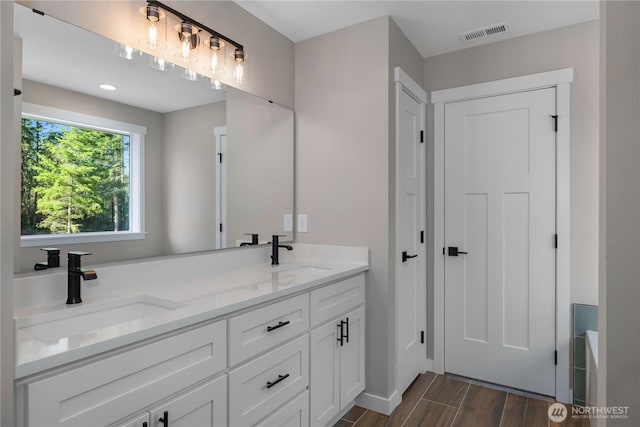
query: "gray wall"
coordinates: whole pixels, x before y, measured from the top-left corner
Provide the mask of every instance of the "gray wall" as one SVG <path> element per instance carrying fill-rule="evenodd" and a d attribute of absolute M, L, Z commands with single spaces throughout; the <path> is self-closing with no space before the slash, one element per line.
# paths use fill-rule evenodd
<path fill-rule="evenodd" d="M 296 212 L 308 214 L 309 233 L 297 233 L 296 241 L 370 247 L 370 269 L 367 274 L 366 337 L 366 392 L 387 399 L 395 388 L 395 306 L 394 273 L 395 151 L 395 99 L 393 69 L 398 64 L 421 85 L 422 81 L 422 59 L 389 17 L 383 17 L 297 43 L 295 55 L 296 133 Z M 348 56 L 342 52 L 354 52 Z"/>
<path fill-rule="evenodd" d="M 597 20 L 580 24 L 485 45 L 425 59 L 424 80 L 425 88 L 430 91 L 570 67 L 574 67 L 574 81 L 571 85 L 571 204 L 571 302 L 598 305 L 598 212 L 599 124 L 598 120 L 599 108 L 599 24 Z M 433 159 L 432 150 L 427 157 Z M 432 121 L 429 128 L 433 129 Z"/>
<path fill-rule="evenodd" d="M 216 148 L 214 136 L 214 127 L 226 125 L 226 102 L 222 101 L 201 106 L 193 107 L 164 114 L 164 146 L 162 182 L 163 190 L 163 211 L 165 216 L 166 245 L 164 253 L 178 253 L 208 250 L 215 248 L 216 224 L 215 218 L 216 206 Z"/>
<path fill-rule="evenodd" d="M 639 288 L 640 272 L 640 69 L 640 51 L 637 44 L 640 39 L 640 2 L 601 2 L 602 48 L 602 111 L 601 116 L 603 165 L 601 187 L 602 213 L 604 217 L 601 222 L 601 261 L 605 271 L 601 275 L 601 292 L 599 362 L 599 403 L 609 406 L 630 406 L 629 419 L 609 420 L 607 426 L 636 426 L 640 424 L 640 335 L 637 330 L 640 323 L 640 292 Z"/>
<path fill-rule="evenodd" d="M 163 154 L 163 119 L 161 114 L 91 96 L 36 82 L 24 80 L 22 101 L 129 123 L 147 127 L 147 134 L 145 140 L 145 227 L 147 234 L 146 239 L 121 242 L 106 242 L 86 244 L 63 245 L 64 250 L 86 250 L 94 253 L 86 261 L 90 264 L 160 255 L 164 245 L 164 225 L 162 200 Z M 36 247 L 31 248 L 22 248 L 17 255 L 19 271 L 31 271 L 35 262 L 43 260 L 43 253 Z"/>

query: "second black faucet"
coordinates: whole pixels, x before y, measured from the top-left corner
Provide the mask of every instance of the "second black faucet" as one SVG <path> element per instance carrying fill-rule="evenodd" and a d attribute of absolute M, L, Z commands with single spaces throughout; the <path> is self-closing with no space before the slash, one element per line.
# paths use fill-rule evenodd
<path fill-rule="evenodd" d="M 271 261 L 272 259 L 271 266 L 279 265 L 279 248 L 285 248 L 289 251 L 293 251 L 293 247 L 290 245 L 284 245 L 279 243 L 279 237 L 288 237 L 285 235 L 272 235 L 272 250 Z"/>

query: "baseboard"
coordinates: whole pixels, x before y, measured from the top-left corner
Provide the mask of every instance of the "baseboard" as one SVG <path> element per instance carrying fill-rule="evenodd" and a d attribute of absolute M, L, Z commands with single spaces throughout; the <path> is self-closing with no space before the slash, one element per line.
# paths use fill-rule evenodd
<path fill-rule="evenodd" d="M 426 359 L 425 365 L 425 371 L 432 372 L 434 371 L 434 360 L 432 359 Z"/>
<path fill-rule="evenodd" d="M 390 415 L 396 407 L 400 404 L 402 399 L 400 394 L 395 391 L 387 398 L 364 392 L 359 395 L 356 399 L 356 404 L 366 409 L 387 415 Z"/>

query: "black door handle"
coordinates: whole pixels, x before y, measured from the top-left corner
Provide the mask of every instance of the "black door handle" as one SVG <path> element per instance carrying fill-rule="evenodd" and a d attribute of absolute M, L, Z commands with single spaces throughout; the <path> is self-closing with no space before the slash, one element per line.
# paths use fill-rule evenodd
<path fill-rule="evenodd" d="M 467 254 L 467 252 L 463 251 L 459 251 L 458 247 L 448 247 L 448 255 L 451 256 L 457 257 L 460 254 Z"/>
<path fill-rule="evenodd" d="M 413 255 L 409 255 L 408 256 L 407 251 L 403 251 L 402 254 L 402 262 L 406 262 L 409 259 L 416 258 L 418 256 L 417 254 Z"/>

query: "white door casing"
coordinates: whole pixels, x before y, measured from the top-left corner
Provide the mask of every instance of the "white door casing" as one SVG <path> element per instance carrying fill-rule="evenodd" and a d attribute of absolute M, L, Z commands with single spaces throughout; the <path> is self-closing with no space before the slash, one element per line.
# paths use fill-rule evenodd
<path fill-rule="evenodd" d="M 433 245 L 434 267 L 432 274 L 434 285 L 434 371 L 442 374 L 445 370 L 445 256 L 442 251 L 445 246 L 445 197 L 444 193 L 445 173 L 445 105 L 455 102 L 546 88 L 556 88 L 556 98 L 557 129 L 556 138 L 556 226 L 558 247 L 555 252 L 556 269 L 555 274 L 556 282 L 555 295 L 556 309 L 555 339 L 558 363 L 555 370 L 556 400 L 570 403 L 569 375 L 570 371 L 570 280 L 569 173 L 570 84 L 573 79 L 573 68 L 560 70 L 472 85 L 433 92 L 431 96 L 434 107 L 434 177 L 433 186 L 435 211 L 433 219 L 434 233 Z"/>
<path fill-rule="evenodd" d="M 536 90 L 447 104 L 445 108 L 445 291 L 445 371 L 546 395 L 555 396 L 555 129 L 555 88 Z M 449 253 L 450 246 L 465 252 L 457 256 Z"/>
<path fill-rule="evenodd" d="M 396 391 L 400 396 L 418 375 L 426 370 L 426 346 L 421 340 L 421 332 L 426 330 L 426 246 L 425 242 L 426 212 L 425 144 L 426 94 L 413 80 L 400 69 L 396 68 L 396 241 L 395 249 L 396 289 L 396 349 L 397 378 Z M 407 254 L 403 261 L 402 252 Z"/>
<path fill-rule="evenodd" d="M 216 151 L 216 182 L 215 186 L 216 198 L 216 240 L 215 249 L 227 248 L 226 228 L 227 228 L 226 214 L 227 188 L 227 126 L 218 126 L 214 128 L 214 132 Z"/>

